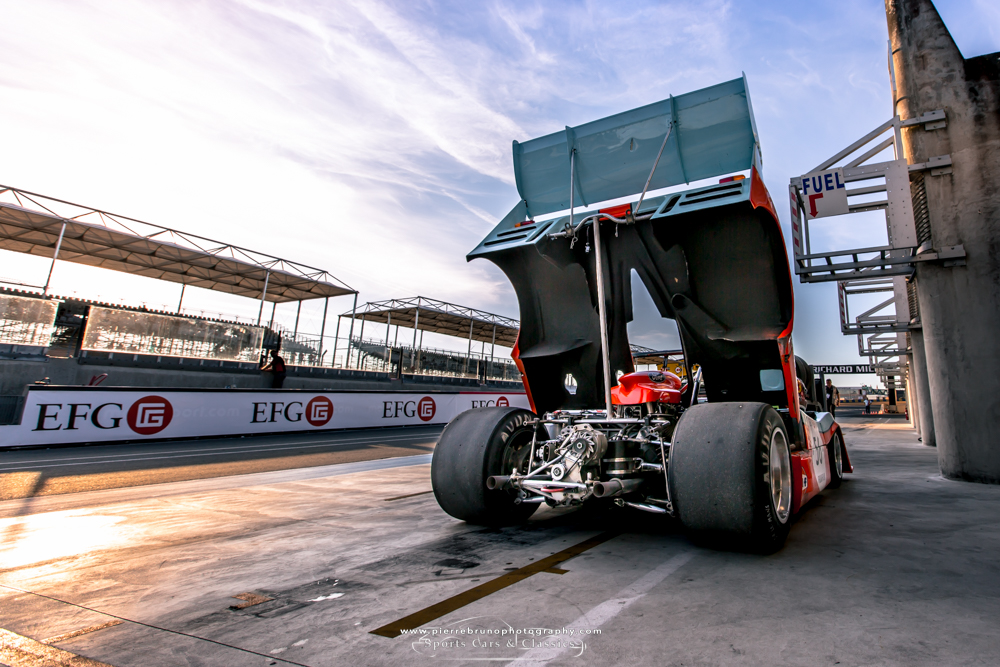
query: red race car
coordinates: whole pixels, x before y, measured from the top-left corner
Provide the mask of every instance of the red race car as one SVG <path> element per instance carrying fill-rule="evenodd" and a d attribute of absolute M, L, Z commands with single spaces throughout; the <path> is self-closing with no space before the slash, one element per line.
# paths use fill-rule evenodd
<path fill-rule="evenodd" d="M 514 352 L 532 408 L 489 408 L 464 412 L 447 426 L 433 454 L 432 481 L 437 502 L 452 516 L 472 523 L 507 524 L 524 520 L 540 505 L 577 505 L 592 498 L 648 512 L 673 515 L 687 528 L 768 552 L 781 547 L 787 535 L 791 516 L 824 487 L 839 485 L 843 474 L 852 470 L 839 428 L 830 414 L 810 411 L 800 400 L 799 378 L 806 381 L 808 401 L 813 383 L 792 351 L 793 299 L 791 276 L 777 214 L 760 174 L 760 149 L 744 77 L 514 145 L 514 173 L 521 200 L 467 258 L 486 257 L 498 265 L 512 282 L 519 301 L 521 328 Z M 686 383 L 667 371 L 635 371 L 625 328 L 632 317 L 631 273 L 636 272 L 663 317 L 675 319 L 682 344 Z M 709 185 L 647 198 L 645 193 L 706 179 L 716 180 Z M 594 204 L 627 197 L 632 202 L 594 210 Z"/>

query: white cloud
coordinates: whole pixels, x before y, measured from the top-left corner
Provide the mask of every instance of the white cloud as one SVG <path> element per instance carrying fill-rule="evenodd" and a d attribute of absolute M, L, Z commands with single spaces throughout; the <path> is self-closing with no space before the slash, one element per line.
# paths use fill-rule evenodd
<path fill-rule="evenodd" d="M 503 275 L 488 262 L 465 263 L 464 256 L 515 202 L 510 155 L 511 139 L 523 140 L 739 76 L 747 71 L 764 151 L 767 181 L 778 202 L 788 180 L 886 119 L 890 114 L 885 69 L 885 19 L 881 7 L 854 0 L 832 5 L 788 6 L 784 3 L 680 2 L 419 2 L 254 0 L 117 3 L 110 0 L 0 0 L 6 42 L 0 54 L 0 122 L 6 130 L 0 161 L 0 181 L 274 253 L 329 270 L 362 291 L 362 301 L 419 294 L 516 315 L 513 292 Z M 836 302 L 823 287 L 797 285 L 801 314 L 823 311 L 823 317 L 799 318 L 799 336 L 842 360 L 853 359 L 852 343 L 836 329 Z M 56 272 L 57 289 L 115 288 L 86 270 L 62 265 Z M 151 286 L 141 282 L 119 288 L 126 297 L 174 301 L 177 286 Z M 204 293 L 189 298 L 209 309 L 257 309 Z M 867 245 L 861 233 L 843 228 L 824 237 L 832 243 Z M 316 304 L 307 304 L 302 317 L 318 330 Z M 348 310 L 342 298 L 330 312 Z"/>

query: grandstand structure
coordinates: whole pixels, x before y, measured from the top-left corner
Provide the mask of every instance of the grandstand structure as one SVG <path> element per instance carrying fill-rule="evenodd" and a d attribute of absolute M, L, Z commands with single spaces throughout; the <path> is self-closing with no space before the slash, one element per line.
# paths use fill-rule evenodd
<path fill-rule="evenodd" d="M 519 322 L 511 318 L 422 296 L 409 298 L 370 302 L 338 316 L 337 331 L 341 329 L 343 319 L 348 318 L 351 333 L 357 324 L 360 343 L 350 345 L 342 354 L 346 365 L 361 367 L 405 369 L 414 374 L 520 381 L 520 373 L 509 359 L 497 360 L 495 347 L 514 348 L 519 330 Z M 466 353 L 429 348 L 423 345 L 423 332 L 436 333 L 467 340 Z M 363 340 L 365 326 L 385 324 L 385 335 L 380 339 Z M 408 343 L 406 334 L 400 344 L 400 327 L 412 331 L 412 339 Z M 478 351 L 473 349 L 473 342 L 481 343 Z M 349 341 L 354 339 L 349 332 Z"/>
<path fill-rule="evenodd" d="M 280 348 L 289 370 L 285 387 L 322 389 L 381 388 L 387 383 L 401 384 L 520 387 L 520 376 L 511 360 L 495 358 L 495 346 L 512 347 L 517 334 L 517 320 L 423 297 L 371 303 L 357 309 L 357 291 L 327 271 L 246 248 L 16 188 L 0 185 L 0 248 L 50 259 L 45 283 L 1 281 L 0 290 L 0 424 L 29 384 L 40 382 L 64 385 L 84 385 L 103 380 L 106 386 L 167 386 L 253 388 L 270 386 L 268 374 L 261 371 L 261 360 L 268 350 Z M 181 286 L 177 310 L 157 310 L 52 294 L 52 271 L 59 261 L 88 265 L 175 283 Z M 259 301 L 256 319 L 199 317 L 183 310 L 184 294 L 189 285 Z M 422 347 L 423 331 L 468 336 L 482 344 L 475 352 L 470 341 L 465 353 Z M 324 299 L 323 318 L 318 333 L 298 330 L 302 302 Z M 331 336 L 326 323 L 331 297 L 353 297 L 353 309 L 337 318 L 337 329 Z M 298 301 L 295 325 L 290 329 L 274 322 L 274 305 Z M 372 324 L 383 319 L 395 328 L 396 339 L 371 340 Z M 399 342 L 399 328 L 413 329 L 412 337 Z M 342 339 L 340 323 L 346 316 L 351 321 Z M 264 306 L 272 303 L 269 320 Z"/>

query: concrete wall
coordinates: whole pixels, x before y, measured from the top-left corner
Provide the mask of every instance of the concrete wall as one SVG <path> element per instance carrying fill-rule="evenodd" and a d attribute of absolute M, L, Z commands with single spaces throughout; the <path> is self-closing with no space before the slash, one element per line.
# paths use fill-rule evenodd
<path fill-rule="evenodd" d="M 50 358 L 44 361 L 0 360 L 0 395 L 21 395 L 26 385 L 47 377 L 52 385 L 87 385 L 92 377 L 106 372 L 109 376 L 101 383 L 101 387 L 161 387 L 184 388 L 270 388 L 272 380 L 271 373 L 237 373 L 139 368 L 91 364 L 80 364 L 73 358 Z M 407 381 L 296 377 L 294 368 L 290 367 L 283 388 L 319 390 L 370 390 L 393 391 L 404 389 L 459 388 L 456 384 L 445 382 L 411 382 Z M 522 391 L 519 387 L 505 391 Z M 466 386 L 466 390 L 477 388 Z"/>
<path fill-rule="evenodd" d="M 921 126 L 905 129 L 903 137 L 908 161 L 916 164 L 935 156 L 951 154 L 953 173 L 940 176 L 926 175 L 925 183 L 934 248 L 963 244 L 967 255 L 967 265 L 920 264 L 917 268 L 918 294 L 934 431 L 942 473 L 948 477 L 1000 484 L 1000 301 L 1000 158 L 1000 53 L 964 60 L 930 0 L 886 0 L 886 11 L 897 81 L 897 111 L 904 120 L 940 108 L 947 112 L 947 129 L 926 132 Z"/>
<path fill-rule="evenodd" d="M 92 377 L 108 372 L 108 377 L 100 386 L 185 387 L 216 387 L 263 388 L 269 385 L 261 374 L 227 373 L 209 373 L 188 371 L 133 368 L 118 366 L 82 365 L 72 358 L 49 358 L 43 361 L 0 360 L 0 395 L 20 395 L 26 385 L 47 377 L 52 385 L 87 385 Z"/>

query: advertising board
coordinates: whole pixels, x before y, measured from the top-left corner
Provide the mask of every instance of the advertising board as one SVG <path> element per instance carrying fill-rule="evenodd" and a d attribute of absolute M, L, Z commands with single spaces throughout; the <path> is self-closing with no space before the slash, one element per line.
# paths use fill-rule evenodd
<path fill-rule="evenodd" d="M 873 365 L 859 364 L 848 364 L 844 365 L 812 365 L 813 374 L 870 374 L 875 373 L 875 369 Z"/>
<path fill-rule="evenodd" d="M 526 394 L 513 392 L 322 392 L 291 390 L 199 390 L 31 387 L 26 398 L 20 424 L 0 427 L 0 447 L 7 446 L 240 435 L 432 424 L 445 424 L 465 410 L 501 405 L 529 408 Z"/>

